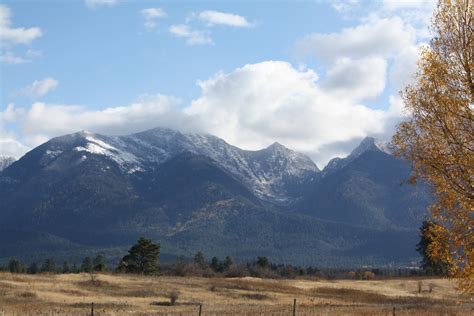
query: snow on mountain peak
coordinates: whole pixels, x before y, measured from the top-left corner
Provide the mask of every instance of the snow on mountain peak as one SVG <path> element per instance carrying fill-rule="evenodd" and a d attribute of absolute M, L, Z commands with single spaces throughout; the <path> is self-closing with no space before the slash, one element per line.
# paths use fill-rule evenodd
<path fill-rule="evenodd" d="M 119 138 L 127 144 L 127 148 L 136 156 L 153 163 L 161 163 L 183 152 L 188 152 L 210 158 L 220 167 L 243 181 L 260 197 L 283 197 L 284 193 L 282 187 L 286 177 L 300 178 L 304 177 L 309 173 L 319 172 L 318 168 L 310 158 L 304 155 L 293 151 L 278 143 L 273 144 L 266 148 L 255 151 L 243 150 L 229 144 L 216 136 L 205 134 L 185 133 L 165 128 L 157 128 L 147 131 Z"/>
<path fill-rule="evenodd" d="M 74 151 L 81 152 L 88 152 L 92 154 L 105 156 L 111 159 L 117 163 L 121 168 L 127 170 L 130 174 L 131 170 L 135 171 L 141 169 L 139 161 L 137 157 L 127 151 L 123 149 L 113 145 L 105 141 L 109 141 L 114 142 L 113 137 L 108 140 L 103 137 L 99 136 L 87 131 L 83 131 L 79 133 L 84 136 L 85 144 L 81 146 L 77 146 L 73 148 Z"/>
<path fill-rule="evenodd" d="M 359 156 L 363 153 L 370 150 L 378 150 L 388 154 L 391 154 L 387 144 L 384 142 L 380 140 L 378 140 L 372 137 L 365 137 L 361 142 L 358 147 L 357 147 L 353 150 L 349 156 L 355 158 Z"/>
<path fill-rule="evenodd" d="M 322 175 L 324 176 L 334 171 L 342 168 L 355 159 L 360 156 L 364 153 L 368 151 L 379 151 L 391 155 L 391 151 L 387 143 L 369 136 L 364 138 L 361 142 L 347 157 L 343 158 L 338 157 L 331 159 L 324 169 Z"/>
<path fill-rule="evenodd" d="M 44 159 L 42 165 L 48 165 L 66 152 L 72 151 L 80 153 L 79 162 L 85 162 L 88 155 L 98 155 L 114 161 L 124 173 L 131 174 L 140 171 L 150 170 L 163 163 L 185 152 L 203 156 L 209 158 L 218 166 L 243 182 L 260 197 L 276 200 L 286 200 L 288 186 L 320 171 L 308 156 L 291 150 L 277 142 L 264 149 L 253 151 L 243 150 L 230 144 L 215 136 L 206 134 L 184 133 L 166 128 L 156 128 L 131 135 L 111 137 L 84 131 L 55 138 L 50 141 L 44 151 Z"/>

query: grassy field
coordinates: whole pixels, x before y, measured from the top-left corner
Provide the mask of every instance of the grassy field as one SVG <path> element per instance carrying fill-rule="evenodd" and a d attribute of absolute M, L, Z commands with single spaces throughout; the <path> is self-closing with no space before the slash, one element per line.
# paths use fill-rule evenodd
<path fill-rule="evenodd" d="M 56 315 L 91 315 L 91 302 L 94 302 L 94 315 L 198 315 L 200 303 L 202 306 L 202 315 L 292 315 L 293 299 L 297 299 L 296 315 L 394 315 L 441 315 L 474 315 L 474 306 L 472 297 L 463 296 L 456 291 L 454 282 L 441 279 L 422 279 L 422 292 L 418 293 L 419 280 L 398 279 L 390 280 L 357 281 L 343 280 L 334 281 L 320 280 L 275 280 L 251 278 L 234 278 L 230 279 L 218 278 L 180 277 L 146 277 L 142 276 L 101 274 L 94 276 L 87 274 L 50 275 L 46 274 L 31 275 L 0 273 L 0 315 L 36 315 L 41 314 Z M 175 305 L 170 305 L 170 296 L 178 296 Z"/>

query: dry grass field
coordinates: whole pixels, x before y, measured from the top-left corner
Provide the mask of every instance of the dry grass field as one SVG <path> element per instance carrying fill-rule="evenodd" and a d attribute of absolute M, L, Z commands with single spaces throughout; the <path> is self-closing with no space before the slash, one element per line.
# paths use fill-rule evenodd
<path fill-rule="evenodd" d="M 277 280 L 250 278 L 238 278 L 154 277 L 102 274 L 92 277 L 88 274 L 49 275 L 45 274 L 31 275 L 0 273 L 0 315 L 91 315 L 91 302 L 94 302 L 94 315 L 198 315 L 202 303 L 202 315 L 293 315 L 293 299 L 297 299 L 296 315 L 474 315 L 473 298 L 457 294 L 454 282 L 440 279 L 422 279 L 422 292 L 417 291 L 419 280 L 395 279 L 389 280 L 356 281 L 340 280 L 336 281 L 318 280 Z M 170 307 L 170 297 L 174 294 L 177 298 L 175 305 Z"/>

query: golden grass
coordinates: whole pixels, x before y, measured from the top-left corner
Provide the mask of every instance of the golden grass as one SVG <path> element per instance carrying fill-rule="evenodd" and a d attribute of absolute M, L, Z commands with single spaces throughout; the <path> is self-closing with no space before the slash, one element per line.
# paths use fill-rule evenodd
<path fill-rule="evenodd" d="M 359 281 L 340 280 L 336 281 L 314 280 L 275 280 L 252 278 L 148 277 L 144 276 L 101 274 L 94 278 L 87 274 L 47 275 L 27 275 L 0 273 L 0 315 L 46 314 L 51 315 L 88 315 L 93 301 L 96 315 L 198 315 L 199 304 L 203 304 L 203 315 L 291 315 L 293 299 L 297 298 L 297 315 L 392 315 L 394 306 L 398 315 L 427 315 L 443 313 L 449 315 L 472 315 L 474 308 L 472 298 L 460 295 L 455 288 L 455 282 L 442 279 L 423 279 L 423 292 L 418 293 L 418 280 L 401 279 L 387 280 Z M 175 306 L 170 306 L 170 298 L 179 293 Z"/>

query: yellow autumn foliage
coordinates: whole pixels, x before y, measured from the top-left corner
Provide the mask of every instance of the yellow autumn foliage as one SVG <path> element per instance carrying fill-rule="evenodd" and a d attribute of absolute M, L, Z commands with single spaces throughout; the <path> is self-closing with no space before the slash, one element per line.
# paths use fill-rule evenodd
<path fill-rule="evenodd" d="M 418 70 L 414 84 L 408 86 L 402 94 L 406 109 L 410 116 L 408 120 L 400 124 L 393 139 L 397 154 L 411 161 L 413 165 L 413 179 L 421 178 L 432 185 L 435 201 L 431 208 L 432 216 L 440 225 L 437 232 L 432 233 L 435 238 L 429 250 L 432 257 L 448 263 L 451 267 L 450 276 L 458 278 L 460 287 L 464 292 L 474 292 L 474 163 L 474 68 L 474 25 L 472 1 L 468 0 L 439 1 L 433 20 L 432 28 L 435 35 L 429 46 L 422 49 Z"/>

